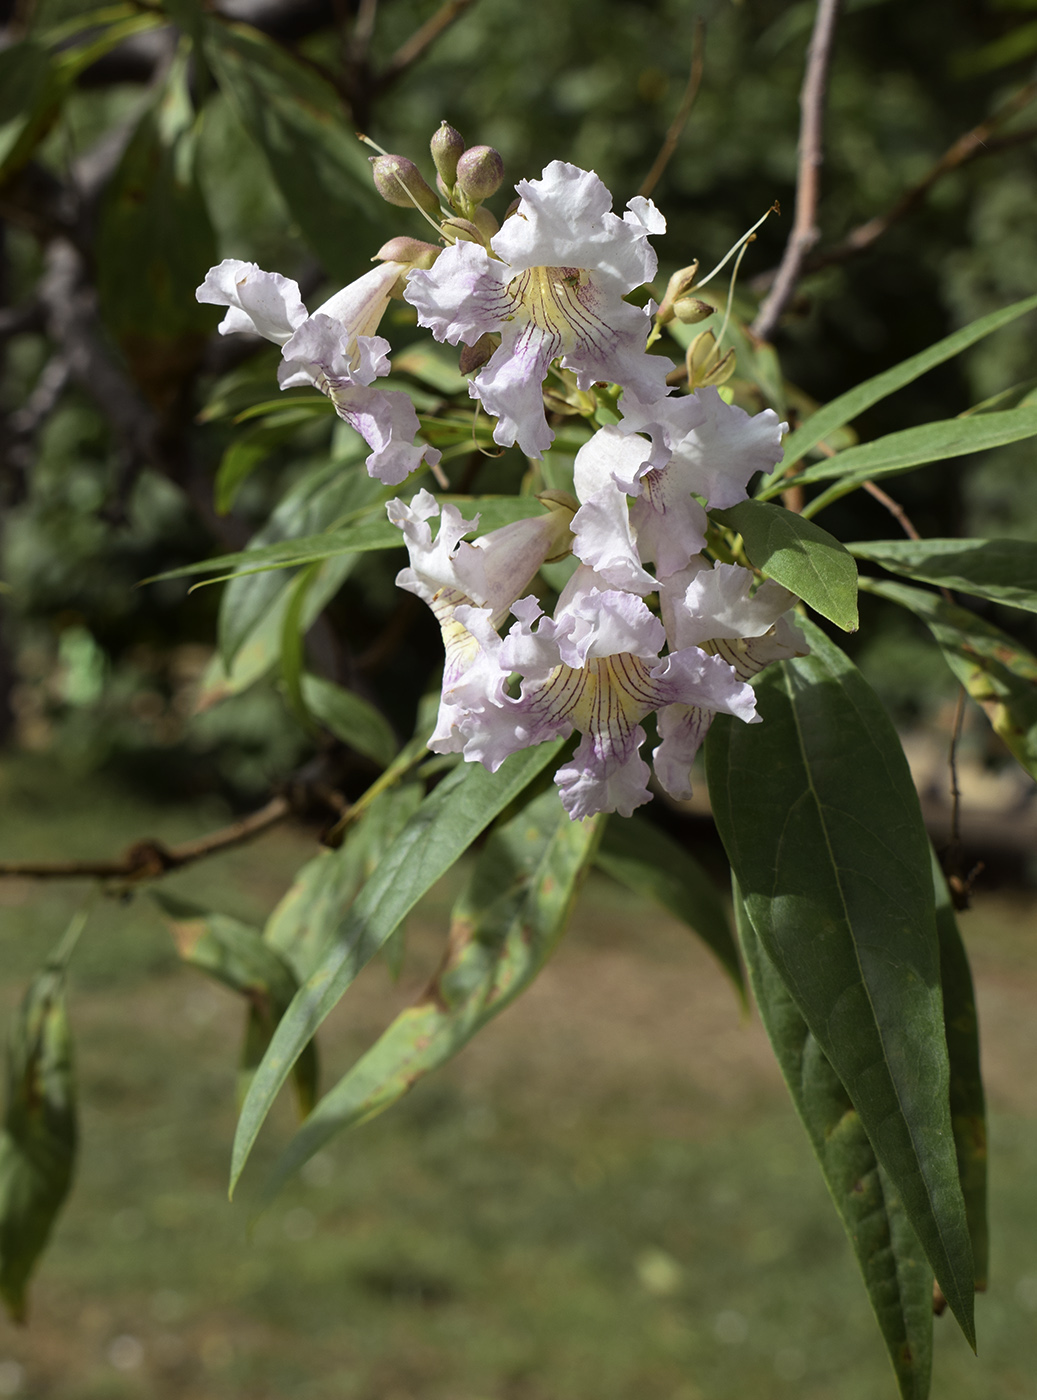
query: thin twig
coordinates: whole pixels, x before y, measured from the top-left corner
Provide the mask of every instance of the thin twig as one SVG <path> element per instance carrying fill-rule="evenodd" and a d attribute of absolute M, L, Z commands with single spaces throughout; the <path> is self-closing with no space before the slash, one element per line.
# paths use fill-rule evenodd
<path fill-rule="evenodd" d="M 1031 127 L 992 140 L 992 132 L 1037 99 L 1037 80 L 1026 85 L 987 119 L 959 137 L 921 179 L 902 194 L 889 210 L 864 222 L 831 248 L 820 250 L 805 260 L 801 273 L 809 273 L 850 260 L 866 251 L 895 224 L 915 209 L 929 191 L 942 177 L 979 158 L 1037 139 L 1037 128 Z M 774 269 L 754 277 L 752 287 L 761 292 L 775 283 L 780 269 Z"/>
<path fill-rule="evenodd" d="M 863 484 L 864 489 L 885 507 L 901 526 L 907 536 L 916 542 L 922 538 L 901 505 L 870 480 L 865 480 Z"/>
<path fill-rule="evenodd" d="M 293 809 L 288 797 L 277 796 L 256 812 L 206 836 L 170 848 L 155 840 L 142 840 L 130 847 L 120 859 L 105 861 L 67 861 L 55 862 L 9 861 L 0 862 L 0 877 L 13 876 L 45 879 L 80 878 L 120 879 L 134 881 L 154 879 L 213 854 L 247 842 L 286 818 Z"/>
<path fill-rule="evenodd" d="M 808 52 L 808 61 L 800 98 L 801 116 L 795 210 L 793 227 L 770 292 L 761 306 L 751 329 L 753 334 L 764 340 L 771 337 L 783 311 L 794 291 L 806 256 L 818 239 L 817 212 L 823 156 L 823 123 L 828 73 L 841 0 L 819 0 Z"/>
<path fill-rule="evenodd" d="M 651 168 L 638 191 L 639 196 L 647 197 L 652 193 L 674 153 L 699 91 L 704 71 L 704 51 L 706 28 L 705 20 L 701 16 L 696 19 L 689 76 L 679 109 L 666 134 L 661 147 Z"/>
<path fill-rule="evenodd" d="M 376 81 L 375 90 L 380 93 L 397 80 L 435 41 L 449 27 L 474 4 L 476 0 L 446 0 L 439 10 L 406 41 L 389 60 L 385 68 Z"/>
<path fill-rule="evenodd" d="M 948 764 L 950 780 L 951 806 L 950 842 L 952 848 L 960 848 L 960 804 L 961 794 L 958 781 L 957 758 L 957 748 L 960 738 L 963 721 L 966 695 L 965 686 L 959 686 L 948 754 Z"/>

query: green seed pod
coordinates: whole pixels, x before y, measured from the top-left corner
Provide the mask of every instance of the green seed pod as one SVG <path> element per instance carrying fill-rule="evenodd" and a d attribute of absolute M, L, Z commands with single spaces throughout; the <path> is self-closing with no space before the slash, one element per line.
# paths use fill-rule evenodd
<path fill-rule="evenodd" d="M 463 153 L 457 164 L 456 182 L 464 196 L 473 203 L 478 203 L 490 197 L 499 189 L 504 177 L 504 165 L 502 157 L 492 148 L 484 145 L 470 148 Z"/>
<path fill-rule="evenodd" d="M 371 158 L 375 188 L 384 200 L 397 207 L 412 208 L 415 204 L 425 212 L 433 216 L 439 213 L 439 198 L 426 182 L 415 164 L 405 157 L 390 154 Z"/>

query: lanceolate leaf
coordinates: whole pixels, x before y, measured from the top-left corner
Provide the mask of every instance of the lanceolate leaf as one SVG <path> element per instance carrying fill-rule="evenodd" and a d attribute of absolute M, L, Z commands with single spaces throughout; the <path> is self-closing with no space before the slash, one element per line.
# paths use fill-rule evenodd
<path fill-rule="evenodd" d="M 932 858 L 940 952 L 941 976 L 950 1070 L 950 1108 L 957 1158 L 973 1251 L 976 1290 L 986 1289 L 989 1245 L 987 1214 L 987 1140 L 985 1098 L 980 1065 L 977 1008 L 968 957 L 959 930 L 947 884 L 934 853 Z"/>
<path fill-rule="evenodd" d="M 770 667 L 756 684 L 760 725 L 715 721 L 707 741 L 707 767 L 713 810 L 754 930 L 805 1022 L 845 1087 L 958 1320 L 973 1341 L 973 1262 L 950 1124 L 948 1067 L 929 848 L 917 798 L 899 740 L 880 702 L 844 654 L 815 627 L 805 624 L 812 655 Z"/>
<path fill-rule="evenodd" d="M 765 574 L 793 592 L 815 611 L 849 633 L 858 628 L 856 567 L 845 547 L 835 538 L 797 513 L 756 500 L 748 500 L 728 509 L 712 513 L 719 522 L 741 533 L 748 560 Z"/>
<path fill-rule="evenodd" d="M 321 1101 L 278 1161 L 267 1191 L 271 1194 L 335 1133 L 375 1116 L 400 1098 L 415 1082 L 453 1056 L 482 1026 L 519 995 L 535 978 L 564 933 L 580 882 L 589 867 L 605 819 L 601 816 L 581 822 L 569 820 L 553 787 L 490 837 L 468 886 L 454 908 L 447 950 L 433 979 L 416 1004 L 404 1011 L 337 1085 Z"/>
<path fill-rule="evenodd" d="M 511 756 L 494 775 L 477 764 L 463 765 L 448 775 L 423 803 L 391 847 L 338 928 L 320 964 L 294 998 L 259 1069 L 241 1113 L 232 1157 L 231 1186 L 233 1190 L 264 1120 L 295 1059 L 357 975 L 424 894 L 460 856 L 477 836 L 559 755 L 563 740 L 542 744 Z"/>
<path fill-rule="evenodd" d="M 339 739 L 383 767 L 387 767 L 397 753 L 399 747 L 389 722 L 372 704 L 359 695 L 323 678 L 307 675 L 302 678 L 302 698 L 308 710 Z"/>
<path fill-rule="evenodd" d="M 858 385 L 824 406 L 809 418 L 806 423 L 785 439 L 783 460 L 763 484 L 769 495 L 774 493 L 770 488 L 803 456 L 836 429 L 850 422 L 871 406 L 998 329 L 1037 307 L 1037 294 L 978 319 L 890 369 Z"/>
<path fill-rule="evenodd" d="M 880 1164 L 853 1103 L 789 993 L 752 927 L 735 881 L 733 888 L 736 924 L 757 1005 L 791 1095 L 821 1167 L 827 1185 L 857 1258 L 904 1400 L 925 1400 L 929 1393 L 932 1356 L 932 1272 L 904 1210 L 900 1198 Z"/>
<path fill-rule="evenodd" d="M 876 563 L 891 572 L 1032 612 L 1037 611 L 1037 543 L 1028 540 L 931 538 L 916 541 L 911 539 L 854 543 L 847 547 L 856 557 Z"/>
<path fill-rule="evenodd" d="M 26 1286 L 71 1184 L 77 1137 L 71 1042 L 65 1012 L 63 967 L 49 966 L 29 985 L 11 1036 L 8 1053 L 7 1101 L 0 1141 L 0 1294 L 14 1320 L 23 1321 L 26 1313 Z"/>
<path fill-rule="evenodd" d="M 910 610 L 928 625 L 954 675 L 983 709 L 995 731 L 1025 770 L 1037 779 L 1037 658 L 1010 636 L 966 609 L 951 603 L 927 590 L 886 580 L 861 579 L 862 587 Z"/>
<path fill-rule="evenodd" d="M 278 1023 L 299 985 L 289 965 L 255 928 L 223 914 L 213 913 L 161 892 L 153 892 L 152 896 L 166 916 L 180 959 L 244 996 L 249 1007 L 245 1041 L 238 1090 L 242 1101 Z M 295 1065 L 295 1081 L 301 1114 L 309 1113 L 316 1096 L 318 1070 L 315 1044 L 308 1043 Z"/>
<path fill-rule="evenodd" d="M 1037 435 L 1037 407 L 1026 407 L 995 413 L 944 420 L 901 431 L 849 449 L 806 469 L 795 478 L 797 484 L 839 478 L 837 483 L 807 504 L 803 513 L 809 518 L 829 504 L 861 486 L 864 481 L 903 473 L 919 466 L 989 449 Z M 783 487 L 779 484 L 760 493 L 761 500 L 775 494 Z"/>
<path fill-rule="evenodd" d="M 356 276 L 363 261 L 374 253 L 386 238 L 386 208 L 374 190 L 366 150 L 358 140 L 337 92 L 323 77 L 258 32 L 247 27 L 216 21 L 210 23 L 205 53 L 214 74 L 248 133 L 263 152 L 292 216 L 330 275 Z"/>
<path fill-rule="evenodd" d="M 692 928 L 715 954 L 745 1002 L 744 980 L 727 913 L 712 881 L 693 856 L 659 827 L 642 818 L 612 816 L 595 859 L 599 868 L 637 894 L 652 901 Z"/>

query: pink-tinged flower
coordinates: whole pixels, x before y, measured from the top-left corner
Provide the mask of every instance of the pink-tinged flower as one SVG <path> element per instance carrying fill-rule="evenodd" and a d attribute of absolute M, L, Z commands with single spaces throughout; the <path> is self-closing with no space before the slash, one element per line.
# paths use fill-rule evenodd
<path fill-rule="evenodd" d="M 517 699 L 497 689 L 478 713 L 465 716 L 463 754 L 496 771 L 509 753 L 578 730 L 584 735 L 569 763 L 554 775 L 566 809 L 575 820 L 605 810 L 627 815 L 651 797 L 646 786 L 650 771 L 639 752 L 646 736 L 640 722 L 651 712 L 675 705 L 697 706 L 751 720 L 756 712 L 753 693 L 726 662 L 693 646 L 659 657 L 665 640 L 664 627 L 637 595 L 601 586 L 603 580 L 585 567 L 578 570 L 563 593 L 553 618 L 546 617 L 532 596 L 512 605 L 518 622 L 495 650 L 501 674 L 516 672 L 524 679 Z M 470 628 L 465 609 L 458 609 L 458 617 Z"/>
<path fill-rule="evenodd" d="M 645 351 L 650 312 L 625 303 L 622 296 L 652 279 L 658 262 L 647 235 L 666 231 L 664 219 L 649 199 L 631 199 L 622 218 L 613 213 L 610 193 L 595 174 L 556 160 L 545 168 L 542 179 L 518 183 L 519 207 L 490 241 L 493 256 L 480 244 L 459 241 L 444 251 L 429 271 L 414 270 L 403 295 L 417 308 L 419 323 L 432 329 L 436 340 L 473 345 L 485 334 L 499 332 L 503 340 L 489 361 L 470 382 L 470 392 L 498 421 L 493 437 L 501 446 L 517 444 L 529 457 L 540 457 L 554 439 L 545 417 L 541 387 L 551 363 L 557 360 L 576 375 L 581 390 L 598 381 L 614 381 L 647 403 L 666 395 L 665 377 L 673 363 Z"/>
<path fill-rule="evenodd" d="M 454 504 L 441 505 L 431 493 L 422 489 L 408 505 L 398 499 L 387 504 L 389 519 L 402 530 L 411 564 L 397 575 L 396 584 L 427 602 L 441 626 L 445 651 L 444 674 L 438 723 L 428 745 L 435 753 L 459 752 L 463 748 L 467 723 L 490 705 L 501 702 L 508 676 L 496 660 L 500 642 L 497 631 L 517 598 L 524 592 L 542 564 L 569 552 L 571 509 L 551 508 L 542 515 L 519 520 L 468 543 L 462 537 L 477 527 L 479 516 L 466 521 Z M 441 520 L 435 540 L 428 522 L 438 514 Z"/>
<path fill-rule="evenodd" d="M 770 662 L 808 654 L 809 646 L 788 615 L 795 596 L 773 581 L 764 581 L 752 595 L 753 573 L 739 566 L 716 563 L 712 569 L 700 555 L 687 568 L 666 578 L 660 592 L 660 607 L 667 638 L 672 648 L 699 648 L 726 662 L 739 679 L 747 682 Z M 662 742 L 653 755 L 656 773 L 664 788 L 678 799 L 688 800 L 692 793 L 690 775 L 692 763 L 713 718 L 713 709 L 696 704 L 679 703 L 660 710 L 658 728 Z"/>
<path fill-rule="evenodd" d="M 706 507 L 723 509 L 746 499 L 748 482 L 756 471 L 769 472 L 782 455 L 781 438 L 787 427 L 770 408 L 752 416 L 736 406 L 726 404 L 715 388 L 706 387 L 691 395 L 645 403 L 630 395 L 623 396 L 620 431 L 648 435 L 652 443 L 647 467 L 638 478 L 639 493 L 630 510 L 641 558 L 653 560 L 660 579 L 683 569 L 705 544 L 706 514 L 695 497 L 701 497 Z"/>
<path fill-rule="evenodd" d="M 330 397 L 340 417 L 351 424 L 373 450 L 367 460 L 368 473 L 390 485 L 398 484 L 424 460 L 432 464 L 440 460 L 438 451 L 412 442 L 420 427 L 410 398 L 402 392 L 369 388 L 375 378 L 389 373 L 389 342 L 375 334 L 393 289 L 410 264 L 384 261 L 330 298 L 310 316 L 302 300 L 297 283 L 276 273 L 267 273 L 253 264 L 229 258 L 210 271 L 195 293 L 200 302 L 228 307 L 219 333 L 253 332 L 281 346 L 283 361 L 277 376 L 282 389 L 312 384 Z"/>

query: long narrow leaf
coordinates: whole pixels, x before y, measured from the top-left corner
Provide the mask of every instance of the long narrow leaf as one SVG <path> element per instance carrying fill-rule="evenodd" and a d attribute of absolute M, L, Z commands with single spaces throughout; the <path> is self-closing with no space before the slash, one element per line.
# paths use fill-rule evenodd
<path fill-rule="evenodd" d="M 824 406 L 809 418 L 805 424 L 785 439 L 783 460 L 762 484 L 770 496 L 775 493 L 769 489 L 802 457 L 832 432 L 853 420 L 868 408 L 938 365 L 955 356 L 981 339 L 1037 307 L 1037 294 L 978 319 L 890 369 L 858 385 Z"/>
<path fill-rule="evenodd" d="M 834 1203 L 855 1253 L 904 1400 L 925 1400 L 929 1393 L 932 1359 L 932 1273 L 898 1195 L 878 1161 L 859 1114 L 756 935 L 735 881 L 733 885 L 736 927 L 760 1015 L 794 1103 L 812 1145 Z"/>
<path fill-rule="evenodd" d="M 377 1115 L 405 1094 L 418 1080 L 448 1060 L 534 980 L 564 933 L 580 882 L 588 870 L 605 819 L 601 816 L 581 822 L 569 820 L 553 787 L 491 836 L 468 886 L 454 910 L 447 952 L 435 975 L 417 1003 L 403 1012 L 359 1061 L 320 1102 L 276 1164 L 264 1195 L 271 1197 L 296 1170 L 335 1134 Z"/>
<path fill-rule="evenodd" d="M 861 579 L 861 585 L 869 592 L 905 607 L 927 624 L 952 672 L 984 711 L 993 728 L 1025 770 L 1037 779 L 1037 658 L 1007 634 L 975 614 L 924 589 L 888 580 Z"/>
<path fill-rule="evenodd" d="M 713 811 L 754 929 L 805 1022 L 849 1094 L 878 1159 L 894 1186 L 964 1334 L 973 1343 L 973 1262 L 950 1121 L 948 1060 L 940 988 L 939 952 L 928 841 L 911 777 L 897 735 L 880 702 L 844 654 L 815 627 L 804 624 L 812 654 L 770 668 L 756 685 L 760 725 L 715 721 L 707 741 L 707 767 Z"/>
<path fill-rule="evenodd" d="M 854 543 L 846 546 L 855 557 L 874 562 L 891 572 L 949 589 L 961 591 L 1001 604 L 1037 613 L 1037 543 L 1028 540 L 1000 539 L 930 538 L 916 541 L 911 539 Z"/>
<path fill-rule="evenodd" d="M 511 756 L 494 775 L 475 763 L 455 769 L 425 801 L 405 827 L 341 923 L 323 960 L 294 998 L 255 1077 L 240 1116 L 233 1151 L 230 1183 L 232 1192 L 268 1112 L 293 1063 L 343 993 L 428 889 L 444 874 L 479 835 L 561 751 L 561 740 L 542 744 Z"/>

